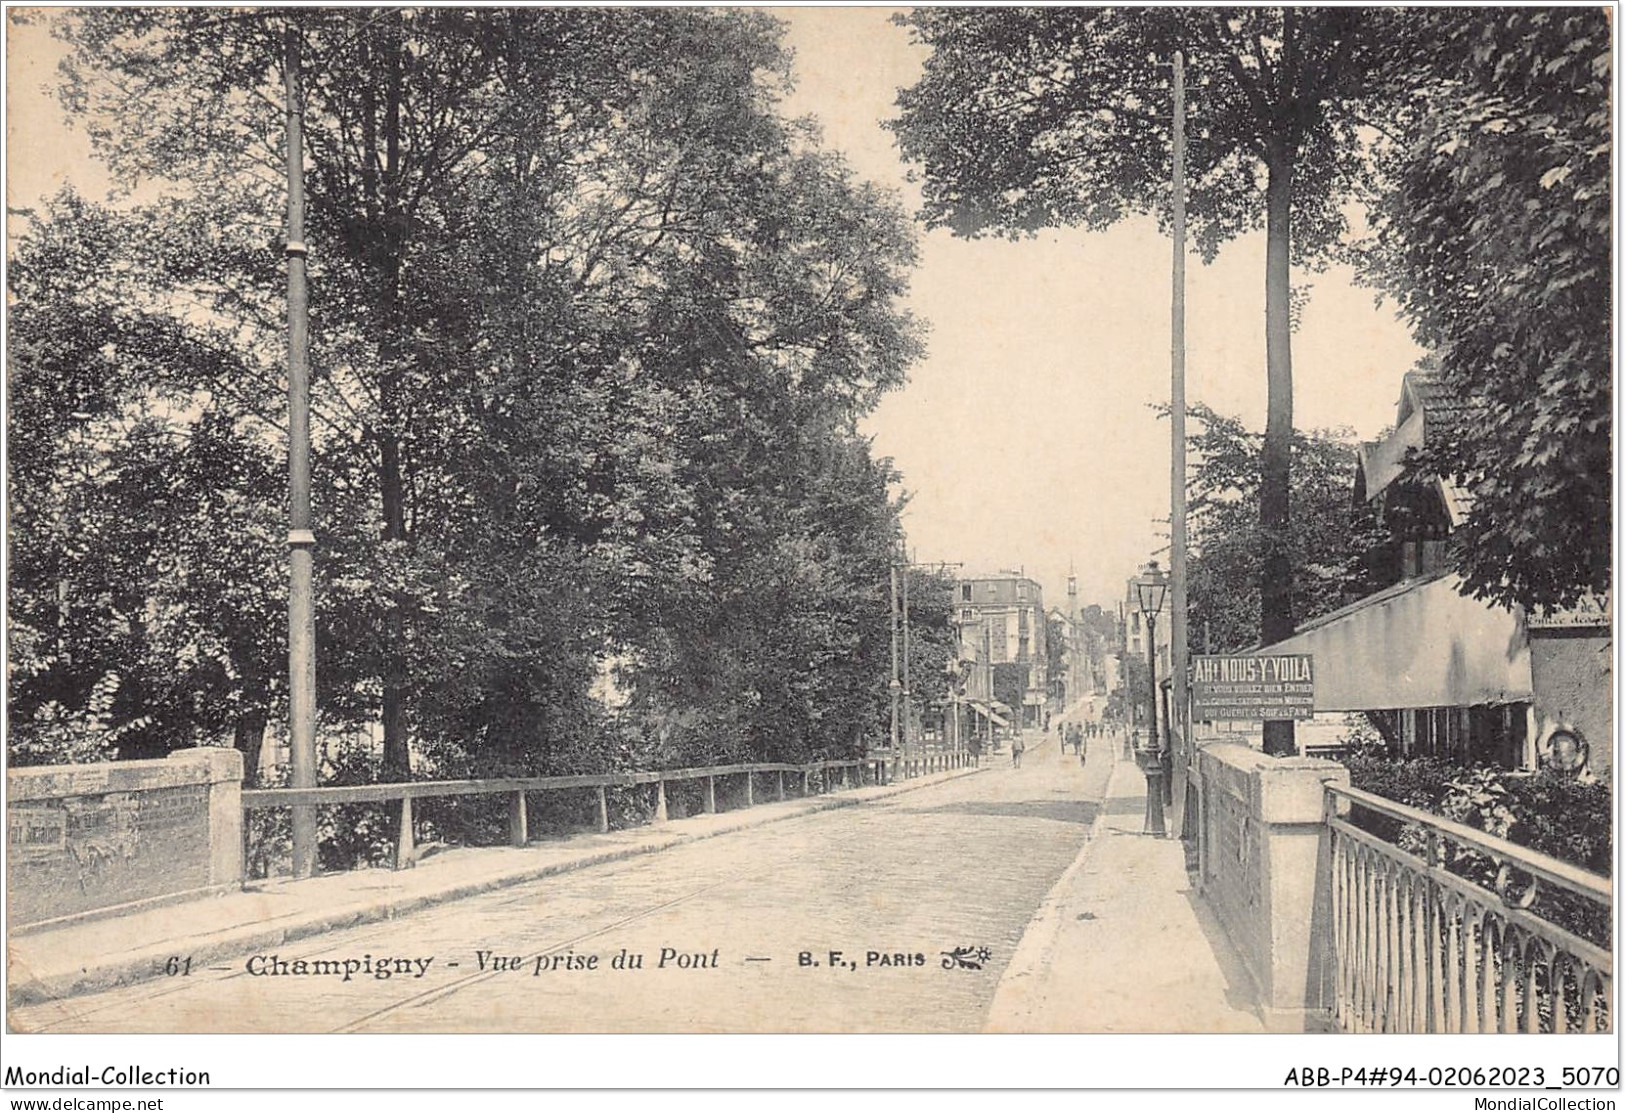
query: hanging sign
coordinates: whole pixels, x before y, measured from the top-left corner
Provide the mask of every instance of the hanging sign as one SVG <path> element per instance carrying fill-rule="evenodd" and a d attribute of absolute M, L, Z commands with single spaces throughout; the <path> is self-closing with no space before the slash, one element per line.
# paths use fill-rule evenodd
<path fill-rule="evenodd" d="M 1196 655 L 1192 657 L 1191 674 L 1192 718 L 1198 721 L 1270 720 L 1309 719 L 1314 715 L 1314 680 L 1312 654 L 1285 654 L 1281 655 Z"/>

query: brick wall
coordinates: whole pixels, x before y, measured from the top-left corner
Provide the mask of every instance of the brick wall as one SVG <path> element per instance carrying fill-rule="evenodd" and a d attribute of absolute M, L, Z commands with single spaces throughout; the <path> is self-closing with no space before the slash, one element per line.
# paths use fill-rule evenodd
<path fill-rule="evenodd" d="M 182 750 L 164 760 L 10 769 L 7 773 L 7 886 L 9 922 L 18 928 L 235 885 L 242 881 L 241 755 L 233 749 Z"/>

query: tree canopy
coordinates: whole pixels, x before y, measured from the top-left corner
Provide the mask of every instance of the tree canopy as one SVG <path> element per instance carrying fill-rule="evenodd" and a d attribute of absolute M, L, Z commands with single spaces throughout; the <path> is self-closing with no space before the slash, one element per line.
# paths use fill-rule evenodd
<path fill-rule="evenodd" d="M 146 528 L 146 556 L 113 572 L 138 612 L 161 598 L 153 569 L 176 570 L 175 608 L 212 645 L 230 622 L 254 628 L 269 659 L 281 653 L 280 591 L 282 282 L 280 260 L 283 29 L 297 26 L 306 64 L 320 703 L 326 735 L 382 723 L 387 771 L 584 769 L 634 761 L 851 752 L 884 731 L 887 570 L 899 533 L 889 462 L 874 460 L 855 423 L 919 355 L 918 330 L 900 304 L 915 250 L 905 217 L 776 107 L 789 68 L 776 22 L 762 12 L 636 9 L 97 9 L 58 16 L 71 47 L 65 98 L 117 175 L 149 183 L 136 200 L 108 209 L 68 196 L 38 214 L 13 254 L 13 348 L 38 357 L 11 385 L 17 504 L 35 507 L 15 551 L 12 609 L 45 635 L 64 606 L 87 631 L 114 611 L 51 546 L 69 508 L 109 486 L 58 444 L 108 471 L 129 428 L 158 423 L 168 446 L 218 446 L 186 479 L 204 500 L 237 499 L 180 543 L 185 523 L 159 529 L 134 497 L 97 513 Z M 136 706 L 139 668 L 102 668 L 93 654 L 76 663 L 79 701 L 108 672 Z M 233 666 L 200 690 L 216 709 L 246 705 L 244 670 Z M 12 684 L 24 707 L 48 704 L 60 660 Z M 112 538 L 90 532 L 72 561 L 105 562 Z M 280 697 L 277 665 L 254 700 L 261 715 Z M 161 736 L 186 746 L 214 728 L 203 722 Z M 219 607 L 197 586 L 204 572 L 222 581 Z M 258 586 L 266 597 L 245 608 L 231 592 Z M 224 550 L 237 566 L 208 571 Z M 608 682 L 624 699 L 593 699 Z"/>
<path fill-rule="evenodd" d="M 1517 606 L 1566 606 L 1582 593 L 1611 589 L 1612 534 L 1611 165 L 1612 28 L 1603 9 L 1491 8 L 1465 23 L 1421 8 L 1408 13 L 1436 46 L 1410 62 L 1413 88 L 1404 141 L 1387 152 L 1372 205 L 1376 235 L 1365 259 L 1371 279 L 1394 296 L 1422 342 L 1434 352 L 1438 374 L 1462 412 L 1414 463 L 1418 472 L 1449 475 L 1473 497 L 1465 521 L 1452 536 L 1456 563 L 1473 593 Z"/>
<path fill-rule="evenodd" d="M 1267 171 L 1289 177 L 1295 258 L 1311 260 L 1345 227 L 1341 201 L 1358 184 L 1363 162 L 1359 102 L 1374 92 L 1369 77 L 1387 54 L 1368 12 L 1360 9 L 1188 8 L 936 8 L 900 17 L 932 51 L 920 83 L 900 93 L 901 118 L 894 124 L 905 156 L 922 164 L 926 220 L 967 235 L 1020 233 L 1068 224 L 1099 230 L 1136 211 L 1168 219 L 1171 196 L 1171 66 L 1174 52 L 1185 51 L 1190 73 L 1186 161 L 1189 221 L 1202 254 L 1210 259 L 1234 235 L 1263 225 L 1262 188 Z"/>

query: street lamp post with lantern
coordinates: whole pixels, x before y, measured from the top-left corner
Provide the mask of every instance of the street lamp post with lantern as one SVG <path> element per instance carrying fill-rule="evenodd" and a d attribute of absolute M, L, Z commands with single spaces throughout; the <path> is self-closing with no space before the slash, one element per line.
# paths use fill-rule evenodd
<path fill-rule="evenodd" d="M 1155 620 L 1162 607 L 1168 588 L 1167 579 L 1159 569 L 1156 561 L 1152 559 L 1143 575 L 1135 581 L 1136 601 L 1146 622 L 1150 696 L 1150 750 L 1142 763 L 1145 772 L 1147 798 L 1144 827 L 1146 832 L 1157 837 L 1166 837 L 1164 810 L 1164 741 L 1159 739 L 1156 708 L 1157 698 Z"/>

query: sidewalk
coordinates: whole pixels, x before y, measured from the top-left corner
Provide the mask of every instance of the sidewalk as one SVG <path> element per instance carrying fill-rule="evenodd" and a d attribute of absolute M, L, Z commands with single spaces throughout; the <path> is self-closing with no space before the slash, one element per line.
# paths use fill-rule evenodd
<path fill-rule="evenodd" d="M 13 1006 L 63 999 L 165 975 L 169 959 L 190 960 L 193 969 L 324 932 L 402 916 L 419 909 L 556 874 L 660 851 L 683 844 L 835 808 L 854 806 L 980 772 L 974 768 L 934 774 L 890 785 L 866 787 L 599 834 L 589 833 L 523 847 L 459 848 L 428 856 L 408 870 L 371 869 L 324 875 L 301 881 L 286 879 L 249 883 L 241 892 L 154 908 L 139 913 L 13 935 L 7 940 L 8 998 Z"/>
<path fill-rule="evenodd" d="M 1079 856 L 1054 887 L 1025 933 L 997 990 L 986 1024 L 987 1031 L 1041 1033 L 1234 1033 L 1266 1030 L 1253 1008 L 1250 980 L 1219 924 L 1187 875 L 1183 842 L 1141 835 L 1145 804 L 1145 780 L 1133 761 L 1114 756 L 1115 764 L 1095 827 Z M 1091 760 L 1120 752 L 1121 741 L 1099 740 L 1091 748 Z"/>

